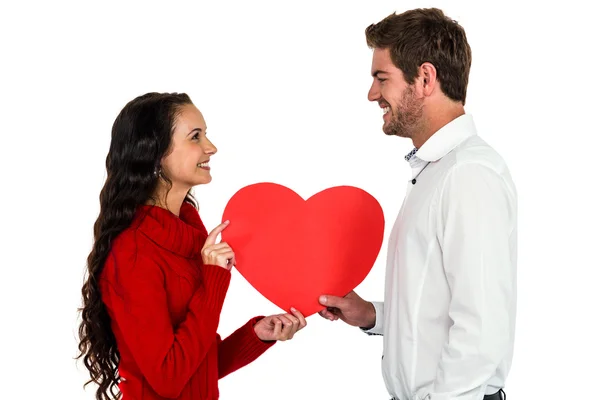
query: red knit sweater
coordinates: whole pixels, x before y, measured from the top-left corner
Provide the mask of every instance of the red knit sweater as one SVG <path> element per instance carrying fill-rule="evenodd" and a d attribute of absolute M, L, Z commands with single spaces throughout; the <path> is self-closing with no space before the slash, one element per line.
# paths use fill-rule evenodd
<path fill-rule="evenodd" d="M 255 317 L 224 340 L 217 333 L 219 318 L 231 275 L 229 271 L 215 265 L 202 265 L 200 252 L 208 234 L 195 208 L 184 202 L 179 218 L 167 210 L 153 206 L 140 207 L 131 226 L 114 240 L 100 279 L 100 288 L 103 301 L 107 307 L 120 356 L 119 374 L 123 379 L 119 386 L 125 400 L 151 400 L 166 399 L 213 400 L 219 397 L 217 380 L 253 361 L 273 344 L 261 341 L 255 334 L 253 326 L 261 317 Z"/>

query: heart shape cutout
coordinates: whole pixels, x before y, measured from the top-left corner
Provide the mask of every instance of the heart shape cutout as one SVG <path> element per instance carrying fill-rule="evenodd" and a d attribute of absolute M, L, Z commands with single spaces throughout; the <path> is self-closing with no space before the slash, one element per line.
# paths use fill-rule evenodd
<path fill-rule="evenodd" d="M 344 296 L 358 286 L 369 273 L 379 253 L 383 241 L 384 227 L 384 214 L 378 201 L 364 190 L 349 186 L 339 186 L 326 189 L 305 200 L 292 190 L 284 186 L 273 183 L 258 183 L 241 188 L 228 202 L 223 213 L 223 221 L 229 220 L 230 224 L 222 233 L 222 239 L 230 245 L 236 254 L 237 270 L 259 293 L 286 312 L 293 306 L 307 317 L 324 308 L 317 300 L 321 294 Z"/>

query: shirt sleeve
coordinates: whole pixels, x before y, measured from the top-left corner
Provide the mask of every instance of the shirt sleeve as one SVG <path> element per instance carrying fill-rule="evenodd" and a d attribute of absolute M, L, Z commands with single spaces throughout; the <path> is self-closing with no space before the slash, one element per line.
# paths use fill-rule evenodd
<path fill-rule="evenodd" d="M 485 384 L 492 377 L 505 356 L 511 350 L 514 325 L 514 306 L 516 302 L 516 263 L 513 258 L 516 253 L 516 194 L 500 174 L 481 164 L 471 163 L 455 167 L 447 177 L 441 195 L 438 235 L 443 254 L 443 264 L 451 293 L 449 316 L 452 322 L 449 332 L 449 339 L 442 352 L 429 400 L 480 400 L 485 393 Z"/>
<path fill-rule="evenodd" d="M 272 341 L 266 342 L 259 339 L 254 330 L 254 325 L 264 317 L 260 316 L 252 319 L 225 339 L 221 341 L 221 337 L 217 334 L 218 348 L 218 362 L 219 380 L 254 361 L 268 349 L 274 345 L 277 341 Z"/>
<path fill-rule="evenodd" d="M 186 317 L 177 327 L 173 328 L 167 303 L 163 272 L 153 260 L 141 254 L 131 255 L 117 254 L 109 260 L 118 265 L 112 265 L 105 279 L 101 283 L 102 296 L 112 321 L 113 329 L 117 329 L 145 378 L 155 392 L 162 397 L 176 398 L 180 393 L 206 356 L 210 348 L 214 345 L 220 314 L 231 277 L 230 271 L 217 266 L 203 265 L 204 284 L 193 295 L 189 303 Z"/>

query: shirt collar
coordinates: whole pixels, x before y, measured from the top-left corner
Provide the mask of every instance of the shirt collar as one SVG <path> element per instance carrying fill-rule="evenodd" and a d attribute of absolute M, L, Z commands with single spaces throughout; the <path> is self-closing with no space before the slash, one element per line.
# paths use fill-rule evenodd
<path fill-rule="evenodd" d="M 437 161 L 446 155 L 465 140 L 470 137 L 477 134 L 474 122 L 472 116 L 468 114 L 464 114 L 451 121 L 436 132 L 418 149 L 414 148 L 411 152 L 406 155 L 405 158 L 409 163 L 413 156 L 427 162 L 433 162 Z"/>

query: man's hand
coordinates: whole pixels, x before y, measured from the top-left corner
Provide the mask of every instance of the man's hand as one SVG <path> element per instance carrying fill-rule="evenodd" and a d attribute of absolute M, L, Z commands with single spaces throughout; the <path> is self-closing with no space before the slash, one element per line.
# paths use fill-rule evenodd
<path fill-rule="evenodd" d="M 319 302 L 327 308 L 319 312 L 322 317 L 333 321 L 339 319 L 352 326 L 361 327 L 367 329 L 374 328 L 376 320 L 376 314 L 373 304 L 364 300 L 353 291 L 343 297 L 324 295 L 320 297 Z"/>

